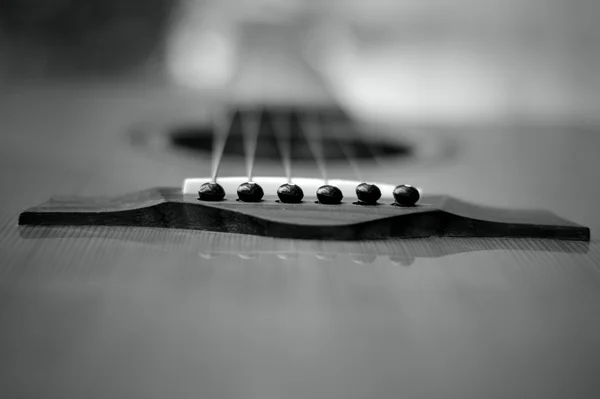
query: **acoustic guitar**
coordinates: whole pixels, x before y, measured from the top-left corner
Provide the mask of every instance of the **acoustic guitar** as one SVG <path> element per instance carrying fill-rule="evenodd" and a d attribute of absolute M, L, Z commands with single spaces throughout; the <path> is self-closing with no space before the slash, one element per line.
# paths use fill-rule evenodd
<path fill-rule="evenodd" d="M 511 125 L 446 127 L 368 126 L 357 123 L 332 101 L 319 102 L 322 87 L 312 79 L 298 78 L 309 69 L 286 69 L 281 80 L 263 69 L 268 59 L 249 58 L 227 105 L 210 94 L 125 80 L 69 81 L 7 87 L 0 97 L 1 212 L 0 225 L 0 390 L 2 398 L 401 398 L 597 398 L 600 392 L 600 250 L 594 233 L 600 228 L 597 148 L 600 142 L 595 126 Z M 421 196 L 415 207 L 394 206 L 393 188 L 404 183 L 419 187 Z M 264 188 L 262 202 L 237 201 L 236 187 L 250 178 Z M 353 188 L 360 182 L 377 183 L 382 193 L 377 205 L 359 203 Z M 303 188 L 305 196 L 301 204 L 278 203 L 277 188 L 288 181 Z M 225 201 L 199 201 L 198 186 L 213 179 L 225 189 Z M 322 204 L 315 196 L 319 185 L 338 185 L 344 196 L 341 204 Z M 318 136 L 302 137 L 305 117 L 319 122 Z M 259 121 L 256 135 L 249 133 L 248 115 Z M 280 137 L 288 137 L 289 155 L 282 154 Z M 224 136 L 221 122 L 215 109 L 230 123 Z M 278 122 L 288 127 L 288 134 L 275 131 Z M 275 97 L 262 96 L 267 82 Z M 248 141 L 256 152 L 248 164 Z M 294 98 L 299 91 L 315 97 Z"/>

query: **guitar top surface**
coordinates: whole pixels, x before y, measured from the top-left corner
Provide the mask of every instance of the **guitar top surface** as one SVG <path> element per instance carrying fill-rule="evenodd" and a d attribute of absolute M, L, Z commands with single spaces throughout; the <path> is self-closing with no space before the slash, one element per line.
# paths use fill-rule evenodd
<path fill-rule="evenodd" d="M 0 185 L 0 371 L 0 397 L 125 398 L 201 397 L 252 398 L 383 398 L 400 397 L 481 398 L 596 398 L 600 393 L 600 246 L 596 235 L 600 228 L 600 186 L 598 182 L 600 136 L 596 127 L 566 126 L 497 126 L 467 127 L 443 133 L 457 143 L 455 156 L 435 163 L 388 160 L 363 168 L 364 180 L 412 184 L 471 203 L 510 209 L 547 209 L 562 218 L 590 228 L 591 242 L 500 238 L 434 238 L 384 241 L 337 242 L 289 239 L 176 229 L 111 226 L 18 226 L 18 214 L 55 196 L 117 197 L 155 187 L 179 187 L 183 178 L 209 174 L 210 159 L 163 156 L 134 147 L 127 139 L 127 130 L 151 116 L 174 113 L 193 115 L 205 99 L 157 89 L 138 87 L 57 86 L 11 89 L 0 96 Z M 222 166 L 221 175 L 239 175 L 244 162 L 230 158 Z M 333 165 L 328 173 L 340 179 L 354 179 L 350 168 Z M 257 164 L 257 174 L 272 175 L 279 164 L 267 161 Z M 298 164 L 298 176 L 317 176 L 314 166 Z"/>

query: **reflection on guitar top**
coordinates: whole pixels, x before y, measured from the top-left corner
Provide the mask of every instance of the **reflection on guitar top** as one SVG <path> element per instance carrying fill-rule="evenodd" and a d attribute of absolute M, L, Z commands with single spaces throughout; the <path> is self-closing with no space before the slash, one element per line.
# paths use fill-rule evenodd
<path fill-rule="evenodd" d="M 345 260 L 358 264 L 372 264 L 380 262 L 404 266 L 411 266 L 416 259 L 429 259 L 482 251 L 541 252 L 571 254 L 587 254 L 591 243 L 584 241 L 573 241 L 546 239 L 530 239 L 525 242 L 516 238 L 487 238 L 435 237 L 424 239 L 367 240 L 358 242 L 340 241 L 329 241 L 325 247 L 315 240 L 293 240 L 268 237 L 248 236 L 232 239 L 229 235 L 213 232 L 172 229 L 139 228 L 133 229 L 122 226 L 19 226 L 19 233 L 22 239 L 31 240 L 85 240 L 94 239 L 115 241 L 116 244 L 129 247 L 133 244 L 152 250 L 177 254 L 187 254 L 199 257 L 198 261 L 230 262 L 233 256 L 243 261 L 251 261 L 259 258 L 266 262 L 295 262 L 307 257 L 321 263 L 338 262 Z"/>

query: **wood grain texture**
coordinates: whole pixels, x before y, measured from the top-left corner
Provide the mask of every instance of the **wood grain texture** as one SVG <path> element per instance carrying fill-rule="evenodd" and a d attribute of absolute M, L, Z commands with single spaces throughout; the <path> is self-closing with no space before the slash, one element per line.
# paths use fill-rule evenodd
<path fill-rule="evenodd" d="M 157 186 L 179 186 L 183 177 L 210 174 L 210 159 L 179 158 L 175 153 L 150 154 L 127 145 L 126 130 L 149 117 L 192 120 L 204 110 L 202 100 L 144 87 L 91 85 L 18 87 L 0 92 L 0 187 L 0 268 L 0 397 L 115 398 L 338 398 L 342 399 L 435 398 L 598 398 L 600 391 L 600 318 L 600 246 L 598 242 L 600 190 L 597 182 L 599 129 L 565 126 L 460 127 L 444 136 L 459 143 L 460 155 L 437 164 L 391 162 L 363 166 L 364 180 L 411 183 L 470 202 L 511 209 L 542 208 L 591 228 L 590 243 L 539 239 L 443 238 L 356 242 L 285 239 L 176 229 L 110 226 L 18 226 L 18 214 L 56 195 L 115 197 Z M 222 174 L 240 175 L 241 159 L 225 159 Z M 328 165 L 331 176 L 354 179 L 348 165 Z M 300 176 L 319 176 L 312 166 L 298 163 L 293 170 Z M 279 163 L 258 163 L 256 174 L 276 173 Z M 417 129 L 420 136 L 431 132 Z"/>
<path fill-rule="evenodd" d="M 350 202 L 330 206 L 308 201 L 297 204 L 283 204 L 269 196 L 259 203 L 247 203 L 232 199 L 216 202 L 199 201 L 195 196 L 181 194 L 181 190 L 176 188 L 157 188 L 110 199 L 66 197 L 53 199 L 19 214 L 19 225 L 93 225 L 174 228 L 256 235 L 283 238 L 333 240 L 357 240 L 403 238 L 420 238 L 437 236 L 460 237 L 513 237 L 544 238 L 589 241 L 590 237 L 589 229 L 562 219 L 549 212 L 508 210 L 474 205 L 445 196 L 429 196 L 422 198 L 417 206 L 403 207 L 382 203 L 372 206 L 365 206 Z"/>
<path fill-rule="evenodd" d="M 21 238 L 39 243 L 50 240 L 68 240 L 84 242 L 91 240 L 110 240 L 117 236 L 121 242 L 155 251 L 179 252 L 196 255 L 203 259 L 209 259 L 230 254 L 248 256 L 272 256 L 275 262 L 285 259 L 291 259 L 305 254 L 324 259 L 333 259 L 339 254 L 347 254 L 360 263 L 360 260 L 384 258 L 392 262 L 411 263 L 420 258 L 436 258 L 472 252 L 499 251 L 575 254 L 587 254 L 590 249 L 590 242 L 543 239 L 490 238 L 432 237 L 425 239 L 402 239 L 343 241 L 330 241 L 325 245 L 320 241 L 276 238 L 176 229 L 158 229 L 151 227 L 99 226 L 19 226 L 18 233 Z"/>

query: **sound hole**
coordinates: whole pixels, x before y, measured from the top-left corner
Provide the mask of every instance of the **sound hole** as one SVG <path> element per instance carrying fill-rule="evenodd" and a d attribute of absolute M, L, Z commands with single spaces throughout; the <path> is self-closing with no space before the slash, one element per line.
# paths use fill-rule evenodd
<path fill-rule="evenodd" d="M 411 155 L 412 150 L 409 146 L 402 143 L 386 142 L 370 138 L 368 132 L 357 132 L 355 128 L 346 117 L 338 112 L 325 112 L 321 109 L 318 114 L 323 122 L 323 156 L 330 161 L 343 161 L 347 158 L 343 149 L 352 151 L 353 157 L 359 160 L 371 160 L 378 158 L 406 156 Z M 285 110 L 271 110 L 261 112 L 260 132 L 257 139 L 256 158 L 264 160 L 281 159 L 275 129 L 274 120 L 284 118 L 290 129 L 291 150 L 291 159 L 297 161 L 312 161 L 313 156 L 305 134 L 302 132 L 300 118 L 307 113 Z M 197 126 L 189 125 L 173 128 L 170 133 L 170 139 L 173 146 L 187 150 L 204 153 L 211 153 L 213 146 L 213 131 L 211 126 Z M 224 156 L 245 157 L 243 124 L 241 120 L 243 111 L 236 111 L 232 117 L 232 121 L 224 151 Z"/>

